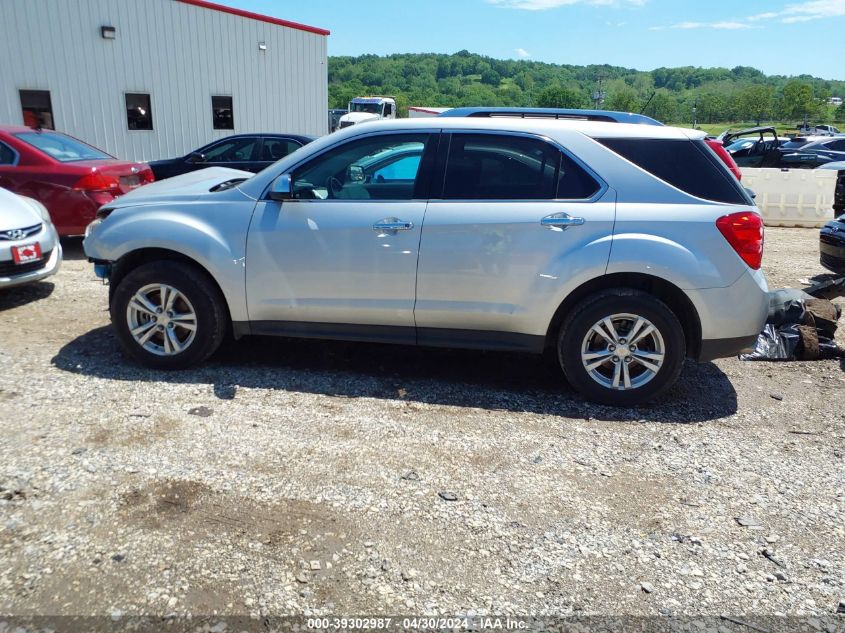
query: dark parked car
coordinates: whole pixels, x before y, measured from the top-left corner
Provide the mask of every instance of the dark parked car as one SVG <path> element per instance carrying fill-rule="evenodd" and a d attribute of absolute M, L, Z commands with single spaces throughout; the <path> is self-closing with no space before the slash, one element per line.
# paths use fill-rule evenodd
<path fill-rule="evenodd" d="M 823 267 L 832 272 L 838 274 L 845 275 L 845 217 L 841 216 L 839 218 L 826 223 L 822 228 L 820 234 L 820 262 Z"/>
<path fill-rule="evenodd" d="M 314 136 L 287 134 L 244 134 L 224 137 L 181 157 L 150 162 L 156 181 L 208 167 L 219 166 L 254 172 L 258 172 L 275 162 L 314 140 Z"/>
<path fill-rule="evenodd" d="M 772 127 L 757 127 L 734 132 L 726 132 L 719 137 L 728 152 L 740 167 L 766 167 L 786 169 L 805 168 L 812 169 L 836 159 L 830 155 L 821 152 L 807 151 L 808 144 L 802 138 L 788 139 L 778 137 L 776 129 Z"/>
<path fill-rule="evenodd" d="M 835 219 L 825 224 L 820 233 L 820 262 L 823 267 L 837 274 L 845 275 L 845 161 L 828 163 L 820 169 L 834 169 L 838 171 L 835 189 L 833 208 Z"/>

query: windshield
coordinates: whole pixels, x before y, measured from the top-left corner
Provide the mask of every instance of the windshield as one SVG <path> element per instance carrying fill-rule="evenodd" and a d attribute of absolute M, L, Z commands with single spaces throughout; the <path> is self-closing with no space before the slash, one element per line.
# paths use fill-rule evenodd
<path fill-rule="evenodd" d="M 381 105 L 374 103 L 357 103 L 351 102 L 349 110 L 351 112 L 361 112 L 375 114 L 381 114 Z"/>
<path fill-rule="evenodd" d="M 113 157 L 76 139 L 54 132 L 25 132 L 14 135 L 24 142 L 53 158 L 61 162 L 70 162 L 88 160 L 109 160 Z"/>
<path fill-rule="evenodd" d="M 745 139 L 743 140 L 735 141 L 730 144 L 725 148 L 729 153 L 733 153 L 743 149 L 751 148 L 755 142 Z"/>

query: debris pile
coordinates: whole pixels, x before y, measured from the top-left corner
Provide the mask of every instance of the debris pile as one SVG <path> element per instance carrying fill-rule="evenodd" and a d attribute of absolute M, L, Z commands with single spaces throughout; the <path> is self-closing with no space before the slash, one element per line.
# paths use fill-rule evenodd
<path fill-rule="evenodd" d="M 835 342 L 835 334 L 842 309 L 827 299 L 818 297 L 800 290 L 784 289 L 771 292 L 769 315 L 763 331 L 759 335 L 753 351 L 740 356 L 740 360 L 810 360 L 845 357 L 845 350 L 839 348 Z M 816 287 L 809 289 L 819 294 L 828 293 L 831 289 L 826 284 L 824 288 Z"/>

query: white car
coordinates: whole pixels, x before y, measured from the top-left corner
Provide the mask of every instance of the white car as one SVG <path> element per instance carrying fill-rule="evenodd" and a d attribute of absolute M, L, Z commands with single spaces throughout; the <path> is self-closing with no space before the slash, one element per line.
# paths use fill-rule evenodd
<path fill-rule="evenodd" d="M 0 188 L 0 289 L 37 281 L 53 275 L 59 270 L 62 259 L 62 250 L 57 232 L 44 205 L 33 199 L 15 194 L 5 189 Z"/>

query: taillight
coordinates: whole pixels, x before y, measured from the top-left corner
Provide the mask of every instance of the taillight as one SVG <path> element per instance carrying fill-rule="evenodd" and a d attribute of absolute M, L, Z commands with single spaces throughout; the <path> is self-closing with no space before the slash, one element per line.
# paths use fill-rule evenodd
<path fill-rule="evenodd" d="M 737 179 L 741 181 L 742 177 L 741 170 L 729 152 L 725 148 L 721 141 L 714 139 L 704 139 L 707 144 L 727 166 Z"/>
<path fill-rule="evenodd" d="M 118 177 L 104 174 L 96 171 L 92 171 L 81 178 L 74 186 L 75 190 L 90 192 L 107 192 L 116 195 L 119 193 L 120 183 Z"/>
<path fill-rule="evenodd" d="M 141 185 L 150 184 L 155 180 L 153 172 L 151 168 L 147 167 L 141 171 L 138 175 L 140 180 Z"/>
<path fill-rule="evenodd" d="M 764 240 L 764 229 L 762 219 L 758 214 L 751 212 L 740 212 L 720 217 L 716 222 L 716 226 L 731 246 L 745 263 L 754 270 L 760 269 L 762 259 Z"/>

